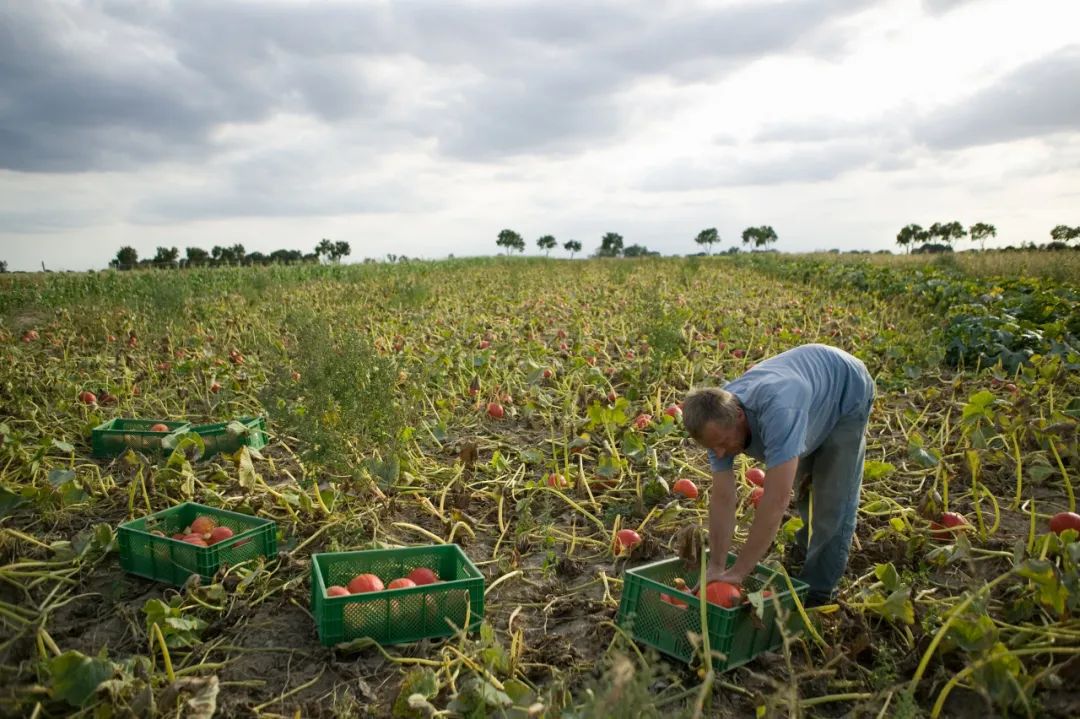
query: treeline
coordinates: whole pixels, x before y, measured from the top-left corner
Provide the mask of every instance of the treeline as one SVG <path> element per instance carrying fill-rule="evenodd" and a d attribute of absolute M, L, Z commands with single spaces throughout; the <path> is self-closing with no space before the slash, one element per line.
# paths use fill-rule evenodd
<path fill-rule="evenodd" d="M 624 247 L 624 236 L 614 232 L 607 232 L 602 236 L 600 245 L 594 252 L 593 257 L 636 257 L 659 256 L 660 252 L 652 251 L 642 245 L 636 244 Z M 758 227 L 749 227 L 744 230 L 741 237 L 744 245 L 767 249 L 770 244 L 776 242 L 778 237 L 774 229 L 766 224 Z M 508 255 L 511 251 L 524 252 L 526 245 L 524 238 L 515 230 L 505 229 L 499 232 L 496 241 L 497 246 L 504 248 Z M 711 253 L 711 246 L 722 241 L 716 228 L 707 228 L 698 233 L 694 240 L 697 244 L 705 246 L 707 252 Z M 547 254 L 559 244 L 555 237 L 549 234 L 537 238 L 536 245 Z M 563 249 L 569 253 L 571 258 L 583 249 L 581 242 L 572 239 L 562 244 Z M 738 246 L 733 246 L 726 253 L 733 254 L 739 251 Z"/>
<path fill-rule="evenodd" d="M 322 239 L 310 254 L 297 250 L 280 249 L 268 254 L 260 252 L 247 253 L 242 243 L 229 246 L 214 246 L 208 251 L 199 247 L 187 247 L 182 259 L 178 247 L 158 247 L 153 257 L 140 259 L 136 250 L 129 246 L 122 247 L 109 263 L 110 267 L 122 270 L 153 267 L 166 269 L 192 267 L 237 266 L 331 262 L 336 263 L 352 253 L 348 242 Z"/>
<path fill-rule="evenodd" d="M 988 223 L 978 222 L 966 229 L 958 220 L 949 222 L 936 222 L 926 229 L 917 224 L 910 224 L 902 228 L 896 238 L 896 243 L 910 252 L 914 246 L 916 252 L 951 251 L 953 242 L 968 238 L 972 241 L 980 243 L 980 250 L 985 250 L 985 240 L 997 236 L 996 226 Z M 1052 242 L 1044 247 L 1048 249 L 1062 249 L 1067 247 L 1069 241 L 1080 237 L 1080 226 L 1072 227 L 1061 224 L 1050 230 Z M 1035 245 L 1031 243 L 1029 248 L 1034 249 Z"/>

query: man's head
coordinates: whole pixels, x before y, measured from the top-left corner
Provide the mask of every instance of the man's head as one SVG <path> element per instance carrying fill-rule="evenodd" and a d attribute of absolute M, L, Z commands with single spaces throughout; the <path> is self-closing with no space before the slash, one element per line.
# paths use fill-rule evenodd
<path fill-rule="evenodd" d="M 728 391 L 717 388 L 703 388 L 692 391 L 683 402 L 682 414 L 684 426 L 691 438 L 704 447 L 713 450 L 719 457 L 732 456 L 745 450 L 749 433 L 745 414 L 736 397 Z"/>

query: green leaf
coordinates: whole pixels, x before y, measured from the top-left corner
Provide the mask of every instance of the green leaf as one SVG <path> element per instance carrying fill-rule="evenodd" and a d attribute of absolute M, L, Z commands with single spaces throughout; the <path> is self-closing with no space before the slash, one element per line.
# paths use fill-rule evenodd
<path fill-rule="evenodd" d="M 401 687 L 392 708 L 392 716 L 399 719 L 419 719 L 430 715 L 421 711 L 422 706 L 412 698 L 418 696 L 426 702 L 436 696 L 439 691 L 438 679 L 434 671 L 426 667 L 416 667 L 407 674 L 402 682 Z"/>
<path fill-rule="evenodd" d="M 881 613 L 887 618 L 893 621 L 900 621 L 908 625 L 914 624 L 914 608 L 910 598 L 910 587 L 903 585 L 888 595 L 881 609 Z"/>
<path fill-rule="evenodd" d="M 489 646 L 497 641 L 494 629 L 490 623 L 486 622 L 482 622 L 480 625 L 479 630 L 481 644 L 485 646 Z"/>
<path fill-rule="evenodd" d="M 522 681 L 515 679 L 510 679 L 502 683 L 504 690 L 511 699 L 515 706 L 526 707 L 530 705 L 534 699 L 534 695 L 531 689 Z"/>
<path fill-rule="evenodd" d="M 875 565 L 875 574 L 888 591 L 892 592 L 897 590 L 900 586 L 900 578 L 894 566 L 890 563 Z"/>
<path fill-rule="evenodd" d="M 994 645 L 990 653 L 991 660 L 980 665 L 971 675 L 976 685 L 990 696 L 996 706 L 1004 710 L 1006 714 L 1013 714 L 1009 710 L 1016 705 L 1026 705 L 1028 698 L 1022 693 L 1022 688 L 1028 683 L 1027 674 L 1022 663 L 1005 645 L 1000 642 Z"/>
<path fill-rule="evenodd" d="M 1051 466 L 1044 464 L 1032 464 L 1027 467 L 1027 473 L 1030 479 L 1037 483 L 1041 483 L 1046 479 L 1054 474 L 1055 470 Z"/>
<path fill-rule="evenodd" d="M 963 417 L 965 418 L 979 414 L 984 414 L 986 409 L 992 405 L 995 401 L 995 397 L 993 393 L 984 389 L 970 396 L 968 402 L 965 406 L 963 412 Z"/>
<path fill-rule="evenodd" d="M 90 496 L 76 483 L 72 482 L 64 485 L 60 492 L 62 503 L 65 507 L 83 502 Z"/>
<path fill-rule="evenodd" d="M 641 436 L 637 433 L 632 431 L 627 431 L 623 433 L 621 445 L 622 454 L 634 460 L 638 460 L 644 457 L 646 449 L 645 443 Z"/>
<path fill-rule="evenodd" d="M 661 436 L 665 436 L 671 433 L 678 431 L 680 428 L 675 419 L 669 415 L 664 415 L 657 425 L 657 421 L 654 417 L 653 431 L 654 435 Z"/>
<path fill-rule="evenodd" d="M 83 706 L 94 694 L 99 684 L 113 676 L 115 669 L 114 665 L 106 659 L 97 657 L 91 658 L 77 651 L 67 651 L 48 662 L 53 696 L 73 706 Z"/>
<path fill-rule="evenodd" d="M 59 487 L 70 482 L 75 479 L 76 474 L 73 470 L 53 469 L 48 472 L 48 483 L 54 487 Z"/>
<path fill-rule="evenodd" d="M 523 463 L 532 465 L 541 464 L 543 461 L 543 455 L 537 450 L 533 448 L 526 448 L 520 452 L 520 458 Z"/>
<path fill-rule="evenodd" d="M 968 615 L 955 619 L 946 634 L 946 638 L 963 650 L 970 653 L 981 653 L 986 651 L 996 643 L 998 635 L 996 626 L 991 618 L 984 613 L 976 616 Z"/>
<path fill-rule="evenodd" d="M 1017 573 L 1021 576 L 1030 580 L 1036 588 L 1036 597 L 1041 605 L 1060 616 L 1064 615 L 1068 598 L 1068 590 L 1062 583 L 1055 567 L 1051 562 L 1044 560 L 1028 559 L 1017 568 Z"/>
<path fill-rule="evenodd" d="M 606 479 L 614 479 L 619 473 L 621 465 L 617 459 L 607 454 L 605 454 L 600 457 L 596 471 L 597 474 Z"/>
<path fill-rule="evenodd" d="M 27 500 L 20 495 L 12 492 L 5 488 L 0 487 L 0 518 L 13 512 L 19 506 L 26 503 Z"/>
<path fill-rule="evenodd" d="M 172 451 L 166 465 L 179 468 L 183 461 L 187 459 L 186 452 L 190 449 L 194 449 L 193 458 L 197 459 L 205 455 L 205 442 L 202 436 L 195 432 L 186 430 L 181 432 L 172 433 L 162 438 L 162 449 Z"/>
<path fill-rule="evenodd" d="M 788 544 L 794 541 L 797 533 L 803 528 L 804 524 L 803 520 L 799 517 L 793 517 L 783 524 L 781 528 L 781 532 L 783 543 Z"/>
<path fill-rule="evenodd" d="M 146 625 L 148 632 L 154 624 L 162 624 L 166 616 L 169 616 L 173 611 L 171 607 L 159 599 L 150 599 L 144 604 L 143 611 L 146 615 Z"/>
<path fill-rule="evenodd" d="M 74 452 L 74 446 L 69 443 L 60 440 L 52 439 L 52 446 L 61 452 L 68 454 Z"/>
<path fill-rule="evenodd" d="M 913 443 L 909 445 L 909 458 L 927 468 L 931 468 L 937 465 L 939 460 L 938 457 L 931 453 L 921 446 Z"/>
<path fill-rule="evenodd" d="M 434 438 L 441 443 L 445 442 L 449 436 L 448 428 L 445 422 L 439 420 L 439 422 L 429 425 L 428 429 Z"/>
<path fill-rule="evenodd" d="M 383 461 L 376 458 L 370 458 L 365 460 L 364 465 L 367 470 L 381 488 L 385 490 L 390 488 L 398 479 L 400 475 L 400 460 L 396 455 L 392 455 L 389 459 Z"/>
<path fill-rule="evenodd" d="M 178 632 L 186 632 L 195 631 L 205 626 L 205 622 L 196 618 L 189 618 L 173 616 L 166 616 L 163 625 Z"/>
<path fill-rule="evenodd" d="M 205 599 L 219 602 L 225 600 L 227 594 L 223 585 L 219 583 L 215 583 L 209 585 L 200 587 L 199 591 Z"/>
<path fill-rule="evenodd" d="M 864 461 L 864 479 L 867 481 L 874 481 L 891 475 L 895 470 L 895 466 L 891 463 L 873 460 Z"/>
<path fill-rule="evenodd" d="M 662 478 L 657 478 L 644 484 L 642 488 L 642 498 L 645 505 L 650 507 L 666 500 L 670 499 L 670 488 L 666 480 Z"/>
<path fill-rule="evenodd" d="M 489 463 L 490 467 L 497 472 L 505 472 L 510 471 L 510 465 L 508 461 L 499 450 L 495 450 Z"/>
<path fill-rule="evenodd" d="M 490 715 L 492 709 L 505 709 L 510 707 L 513 703 L 509 696 L 489 683 L 474 676 L 469 678 L 463 682 L 458 693 L 446 708 L 459 716 L 479 719 Z"/>

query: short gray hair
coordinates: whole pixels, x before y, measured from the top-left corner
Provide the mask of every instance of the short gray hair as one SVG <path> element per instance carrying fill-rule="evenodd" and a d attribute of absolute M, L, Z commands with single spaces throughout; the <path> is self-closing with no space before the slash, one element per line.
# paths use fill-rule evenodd
<path fill-rule="evenodd" d="M 735 425 L 738 420 L 739 402 L 733 394 L 723 389 L 710 387 L 692 390 L 684 400 L 682 410 L 683 424 L 690 437 L 700 443 L 705 425 L 712 420 L 722 427 Z"/>

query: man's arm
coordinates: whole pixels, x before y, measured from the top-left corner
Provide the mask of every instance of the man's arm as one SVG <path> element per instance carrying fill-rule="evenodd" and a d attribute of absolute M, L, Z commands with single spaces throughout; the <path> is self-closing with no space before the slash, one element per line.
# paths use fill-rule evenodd
<path fill-rule="evenodd" d="M 799 458 L 794 458 L 779 465 L 768 469 L 766 473 L 764 494 L 756 511 L 747 540 L 731 568 L 716 576 L 715 580 L 740 584 L 754 569 L 757 563 L 765 557 L 775 537 L 789 503 Z M 712 570 L 714 565 L 710 562 L 709 581 L 714 581 Z M 732 507 L 732 524 L 734 513 L 734 507 Z"/>
<path fill-rule="evenodd" d="M 712 473 L 712 488 L 710 494 L 709 519 L 709 535 L 710 559 L 707 571 L 709 576 L 723 572 L 726 568 L 726 558 L 730 547 L 735 524 L 736 497 L 734 473 L 731 469 Z"/>

